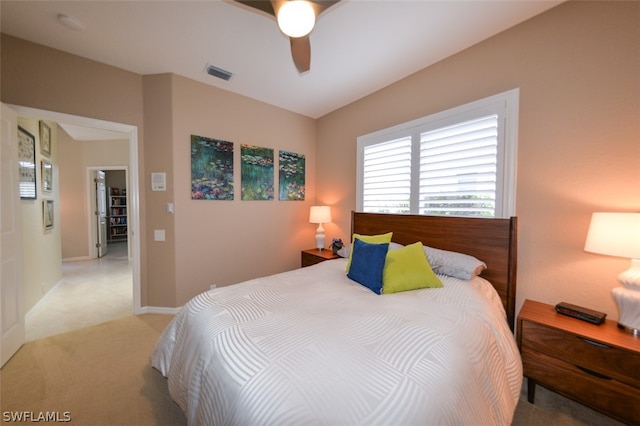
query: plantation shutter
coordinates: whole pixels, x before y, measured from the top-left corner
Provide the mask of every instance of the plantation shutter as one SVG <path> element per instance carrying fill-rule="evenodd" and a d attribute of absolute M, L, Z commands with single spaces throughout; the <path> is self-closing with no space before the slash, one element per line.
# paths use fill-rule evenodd
<path fill-rule="evenodd" d="M 476 217 L 494 217 L 507 218 L 515 215 L 519 89 L 509 91 L 357 137 L 356 210 L 362 212 L 398 213 Z"/>
<path fill-rule="evenodd" d="M 412 142 L 411 137 L 409 136 L 364 147 L 363 178 L 363 212 L 394 213 L 409 213 L 411 189 L 411 158 Z"/>
<path fill-rule="evenodd" d="M 490 115 L 484 117 L 421 133 L 420 138 L 420 172 L 419 195 L 419 214 L 463 216 L 495 217 L 497 170 L 498 140 L 498 115 Z"/>

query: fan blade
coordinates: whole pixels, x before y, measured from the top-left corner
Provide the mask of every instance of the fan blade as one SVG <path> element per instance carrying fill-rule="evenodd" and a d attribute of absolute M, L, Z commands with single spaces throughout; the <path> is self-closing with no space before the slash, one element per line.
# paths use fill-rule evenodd
<path fill-rule="evenodd" d="M 303 73 L 309 71 L 310 67 L 310 58 L 311 54 L 310 41 L 308 36 L 296 38 L 290 37 L 291 51 L 294 63 L 299 73 Z"/>
<path fill-rule="evenodd" d="M 256 9 L 266 13 L 275 17 L 276 15 L 274 8 L 271 2 L 267 0 L 268 1 L 262 0 L 263 1 L 257 0 L 252 1 L 250 0 L 235 0 L 236 2 Z"/>
<path fill-rule="evenodd" d="M 294 63 L 300 74 L 310 70 L 310 60 L 311 52 L 309 36 L 299 37 L 299 38 L 289 37 L 290 41 L 291 51 Z M 254 8 L 277 18 L 278 12 L 284 3 L 290 0 L 234 0 L 238 3 Z M 324 11 L 341 0 L 310 0 L 309 2 L 313 7 L 316 18 Z"/>
<path fill-rule="evenodd" d="M 316 13 L 316 17 L 317 17 L 323 12 L 327 9 L 340 1 L 341 0 L 318 0 L 314 1 L 311 1 L 312 4 Z"/>

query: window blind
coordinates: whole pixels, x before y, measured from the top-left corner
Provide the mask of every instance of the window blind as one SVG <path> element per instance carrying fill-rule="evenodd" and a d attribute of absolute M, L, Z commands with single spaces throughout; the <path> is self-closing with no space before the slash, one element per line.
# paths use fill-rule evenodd
<path fill-rule="evenodd" d="M 356 211 L 367 212 L 507 218 L 515 214 L 519 88 L 432 114 L 358 137 L 356 173 Z"/>
<path fill-rule="evenodd" d="M 412 138 L 408 136 L 389 141 L 367 146 L 364 149 L 363 180 L 363 211 L 368 212 L 397 213 L 408 213 L 410 205 L 411 179 L 411 160 Z"/>
<path fill-rule="evenodd" d="M 498 139 L 498 115 L 491 115 L 421 133 L 420 138 L 420 161 L 419 214 L 491 217 L 495 216 L 497 171 Z"/>

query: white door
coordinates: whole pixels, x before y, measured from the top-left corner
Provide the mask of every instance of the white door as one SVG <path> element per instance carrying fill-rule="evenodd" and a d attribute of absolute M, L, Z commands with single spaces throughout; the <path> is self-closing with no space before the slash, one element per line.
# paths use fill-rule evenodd
<path fill-rule="evenodd" d="M 0 351 L 1 355 L 0 366 L 5 364 L 22 345 L 25 340 L 25 323 L 24 316 L 23 293 L 22 252 L 21 227 L 21 215 L 18 178 L 18 169 L 17 114 L 2 103 L 0 117 L 0 187 L 1 191 L 0 228 L 0 238 L 1 242 L 0 255 L 0 296 L 1 300 L 0 319 Z"/>
<path fill-rule="evenodd" d="M 107 249 L 107 209 L 106 202 L 105 173 L 104 171 L 96 170 L 94 178 L 96 199 L 95 200 L 95 211 L 97 227 L 96 232 L 97 232 L 96 236 L 97 257 L 102 257 L 106 255 L 108 250 Z"/>

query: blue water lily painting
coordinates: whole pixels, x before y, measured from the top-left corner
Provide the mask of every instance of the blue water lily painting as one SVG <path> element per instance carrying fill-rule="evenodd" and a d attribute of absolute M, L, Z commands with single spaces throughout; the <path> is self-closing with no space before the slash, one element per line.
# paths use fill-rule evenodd
<path fill-rule="evenodd" d="M 305 156 L 301 154 L 285 151 L 279 151 L 279 200 L 284 201 L 292 200 L 293 201 L 305 200 Z"/>
<path fill-rule="evenodd" d="M 242 200 L 273 200 L 274 196 L 274 150 L 271 148 L 266 148 L 248 145 L 241 145 L 241 176 L 242 188 L 241 192 Z"/>
<path fill-rule="evenodd" d="M 233 160 L 234 152 L 233 142 L 208 138 L 191 134 L 191 198 L 195 200 L 234 200 Z"/>

